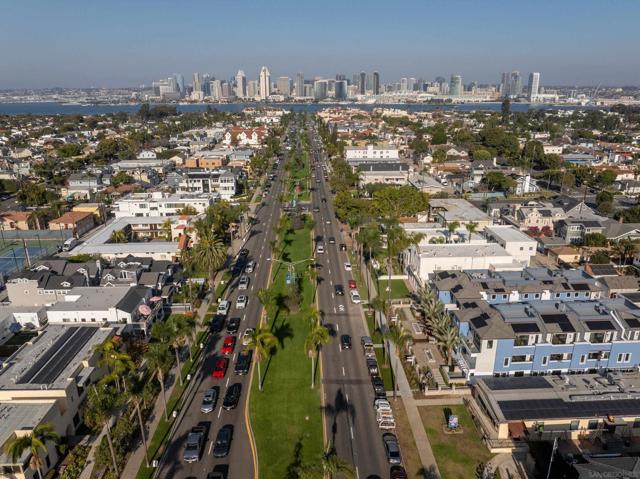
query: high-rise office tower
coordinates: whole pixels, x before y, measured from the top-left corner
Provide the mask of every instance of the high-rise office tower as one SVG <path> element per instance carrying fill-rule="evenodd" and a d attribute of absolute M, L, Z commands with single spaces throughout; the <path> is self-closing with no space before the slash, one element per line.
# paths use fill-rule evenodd
<path fill-rule="evenodd" d="M 174 77 L 178 87 L 180 93 L 184 96 L 185 92 L 184 78 L 182 74 L 174 74 L 173 77 Z"/>
<path fill-rule="evenodd" d="M 320 101 L 318 100 L 323 100 L 327 98 L 328 94 L 328 84 L 327 80 L 316 80 L 314 83 L 314 99 Z"/>
<path fill-rule="evenodd" d="M 506 97 L 510 95 L 510 74 L 507 72 L 503 72 L 501 76 L 501 80 L 500 89 L 501 96 Z"/>
<path fill-rule="evenodd" d="M 379 72 L 375 71 L 373 73 L 373 94 L 375 95 L 379 95 L 380 93 L 380 77 Z"/>
<path fill-rule="evenodd" d="M 451 75 L 450 82 L 449 94 L 452 96 L 461 96 L 463 93 L 462 77 L 459 75 Z"/>
<path fill-rule="evenodd" d="M 408 79 L 406 78 L 401 78 L 400 83 L 400 91 L 402 92 L 406 92 L 408 88 Z"/>
<path fill-rule="evenodd" d="M 364 95 L 366 91 L 366 73 L 362 71 L 359 75 L 359 83 L 358 81 L 359 89 L 359 94 Z"/>
<path fill-rule="evenodd" d="M 529 96 L 529 101 L 535 101 L 539 93 L 540 79 L 540 72 L 532 72 L 529 76 L 528 88 Z"/>
<path fill-rule="evenodd" d="M 259 82 L 256 80 L 249 80 L 247 84 L 247 96 L 252 99 L 254 99 L 258 97 L 259 93 Z"/>
<path fill-rule="evenodd" d="M 260 71 L 259 78 L 259 96 L 261 100 L 266 100 L 271 93 L 271 86 L 270 73 L 267 67 L 263 66 Z"/>
<path fill-rule="evenodd" d="M 240 98 L 245 98 L 247 95 L 247 81 L 246 76 L 243 70 L 238 70 L 236 77 L 236 96 Z"/>
<path fill-rule="evenodd" d="M 296 76 L 295 92 L 295 96 L 299 98 L 304 97 L 304 76 L 302 72 L 298 72 Z"/>
<path fill-rule="evenodd" d="M 231 98 L 232 94 L 232 91 L 231 84 L 227 81 L 222 80 L 221 85 L 221 95 L 223 99 L 227 99 Z"/>
<path fill-rule="evenodd" d="M 407 88 L 408 91 L 412 92 L 416 90 L 417 80 L 413 77 L 408 79 Z"/>
<path fill-rule="evenodd" d="M 210 82 L 211 95 L 212 99 L 217 101 L 221 100 L 223 96 L 222 89 L 222 82 L 219 80 L 214 80 Z"/>
<path fill-rule="evenodd" d="M 522 81 L 521 76 L 519 71 L 513 71 L 511 74 L 510 95 L 515 96 L 519 96 L 522 92 Z"/>
<path fill-rule="evenodd" d="M 343 80 L 336 80 L 335 82 L 334 91 L 334 95 L 336 99 L 337 100 L 345 100 L 347 97 L 347 82 L 344 78 Z"/>
<path fill-rule="evenodd" d="M 202 80 L 201 76 L 198 72 L 194 72 L 193 77 L 193 90 L 196 92 L 203 91 Z"/>
<path fill-rule="evenodd" d="M 286 77 L 279 77 L 277 81 L 277 89 L 280 94 L 286 96 L 284 97 L 289 97 L 291 93 L 291 82 L 290 78 L 285 76 Z"/>
<path fill-rule="evenodd" d="M 336 74 L 335 79 L 337 81 L 347 80 L 347 78 L 345 74 Z"/>
<path fill-rule="evenodd" d="M 368 94 L 372 93 L 373 89 L 373 82 L 372 75 L 370 74 L 366 74 L 365 85 L 365 92 Z"/>

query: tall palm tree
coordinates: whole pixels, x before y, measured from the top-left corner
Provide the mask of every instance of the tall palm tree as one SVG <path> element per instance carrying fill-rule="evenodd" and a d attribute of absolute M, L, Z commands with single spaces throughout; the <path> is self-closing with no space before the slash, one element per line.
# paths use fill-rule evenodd
<path fill-rule="evenodd" d="M 479 224 L 476 222 L 471 221 L 473 222 L 464 223 L 466 224 L 464 226 L 468 233 L 468 241 L 470 244 L 471 240 L 471 236 L 477 231 Z"/>
<path fill-rule="evenodd" d="M 312 327 L 320 323 L 322 315 L 322 313 L 316 307 L 312 306 L 310 306 L 307 310 L 305 314 L 305 318 L 309 321 L 310 326 Z"/>
<path fill-rule="evenodd" d="M 314 324 L 311 328 L 305 340 L 304 346 L 311 360 L 311 388 L 314 388 L 315 384 L 315 360 L 321 347 L 329 343 L 331 339 L 328 329 L 324 326 L 320 324 Z"/>
<path fill-rule="evenodd" d="M 59 437 L 55 430 L 53 425 L 49 423 L 42 423 L 35 427 L 29 434 L 18 436 L 14 436 L 4 445 L 5 453 L 11 458 L 14 463 L 18 463 L 24 451 L 28 450 L 31 455 L 29 466 L 37 471 L 39 479 L 43 479 L 42 470 L 43 461 L 40 455 L 41 451 L 45 452 L 45 457 L 48 452 L 47 447 L 47 442 L 59 443 Z"/>
<path fill-rule="evenodd" d="M 624 239 L 618 241 L 613 245 L 613 249 L 614 253 L 619 257 L 619 264 L 622 265 L 627 263 L 628 259 L 636 254 L 638 250 L 638 244 L 630 239 Z"/>
<path fill-rule="evenodd" d="M 136 414 L 145 453 L 145 462 L 147 467 L 149 467 L 148 447 L 144 421 L 143 420 L 141 410 L 141 405 L 144 401 L 144 388 L 145 382 L 134 377 L 132 380 L 128 382 L 129 386 L 127 389 L 128 396 L 133 404 Z"/>
<path fill-rule="evenodd" d="M 180 357 L 180 349 L 186 340 L 186 335 L 182 332 L 179 324 L 179 320 L 177 316 L 170 317 L 165 323 L 168 327 L 169 335 L 167 339 L 173 349 L 175 356 L 177 367 L 179 382 L 181 386 L 183 385 L 182 372 L 182 367 Z"/>
<path fill-rule="evenodd" d="M 329 442 L 323 453 L 317 458 L 317 462 L 302 466 L 299 475 L 301 479 L 331 479 L 338 475 L 348 478 L 355 478 L 356 476 L 353 465 L 340 458 L 337 453 L 333 444 Z"/>
<path fill-rule="evenodd" d="M 391 288 L 392 263 L 392 259 L 410 246 L 418 244 L 422 239 L 424 235 L 419 233 L 411 234 L 406 232 L 398 223 L 397 219 L 387 219 L 385 226 L 387 237 L 388 285 L 387 301 L 390 302 Z"/>
<path fill-rule="evenodd" d="M 318 286 L 319 274 L 314 264 L 310 264 L 308 268 L 308 272 L 309 278 L 312 282 L 314 284 L 314 288 L 313 297 L 312 301 L 316 302 L 315 301 Z"/>
<path fill-rule="evenodd" d="M 98 386 L 94 385 L 89 391 L 84 409 L 84 422 L 91 427 L 95 428 L 99 427 L 106 428 L 106 434 L 114 472 L 118 476 L 118 464 L 111 436 L 110 422 L 114 411 L 121 405 L 121 395 L 116 395 L 111 388 L 104 384 L 99 384 Z"/>
<path fill-rule="evenodd" d="M 209 230 L 199 237 L 198 243 L 192 249 L 192 255 L 195 263 L 204 266 L 208 272 L 209 285 L 212 292 L 215 290 L 214 282 L 217 271 L 225 264 L 227 256 L 227 247 L 222 240 L 215 235 L 213 231 Z"/>
<path fill-rule="evenodd" d="M 196 340 L 196 320 L 193 316 L 185 315 L 174 316 L 174 327 L 178 336 L 181 337 L 188 347 L 190 360 L 193 360 L 192 346 Z"/>
<path fill-rule="evenodd" d="M 259 390 L 262 391 L 263 387 L 263 382 L 261 372 L 261 362 L 268 357 L 275 346 L 277 345 L 278 341 L 275 335 L 266 327 L 260 327 L 251 332 L 248 338 L 247 348 L 254 350 L 254 355 L 258 365 L 259 385 Z"/>
<path fill-rule="evenodd" d="M 167 241 L 171 241 L 171 226 L 172 224 L 170 219 L 168 219 L 163 222 L 162 226 L 162 230 L 164 234 L 166 242 Z"/>
<path fill-rule="evenodd" d="M 454 347 L 458 344 L 459 340 L 459 333 L 457 328 L 453 325 L 449 323 L 447 327 L 436 336 L 438 346 L 446 353 L 447 359 L 449 363 L 449 370 L 453 372 L 454 366 L 453 355 L 453 351 Z"/>
<path fill-rule="evenodd" d="M 274 299 L 273 291 L 269 288 L 265 289 L 260 289 L 257 293 L 257 297 L 263 308 L 263 313 L 267 313 L 267 308 L 273 303 Z"/>
<path fill-rule="evenodd" d="M 448 231 L 448 237 L 449 243 L 451 243 L 453 234 L 460 226 L 460 222 L 458 221 L 450 221 L 452 222 L 447 222 L 446 227 Z"/>
<path fill-rule="evenodd" d="M 167 345 L 162 343 L 150 343 L 147 351 L 145 354 L 146 361 L 149 369 L 154 372 L 160 384 L 163 399 L 165 420 L 168 420 L 168 413 L 166 395 L 164 384 L 164 376 L 165 372 L 169 367 L 171 362 L 170 355 Z"/>
<path fill-rule="evenodd" d="M 119 381 L 121 377 L 124 385 L 124 374 L 135 369 L 135 364 L 129 355 L 119 350 L 121 345 L 112 338 L 95 347 L 96 351 L 100 352 L 101 356 L 98 365 L 107 368 L 108 373 L 102 380 L 108 382 L 114 381 L 119 393 L 121 389 Z"/>
<path fill-rule="evenodd" d="M 115 230 L 111 233 L 110 238 L 110 242 L 113 243 L 124 243 L 128 242 L 128 236 L 126 232 L 122 229 L 118 230 Z"/>
<path fill-rule="evenodd" d="M 396 346 L 399 355 L 405 352 L 408 345 L 413 342 L 413 338 L 411 334 L 402 326 L 391 326 L 385 336 L 388 339 Z"/>

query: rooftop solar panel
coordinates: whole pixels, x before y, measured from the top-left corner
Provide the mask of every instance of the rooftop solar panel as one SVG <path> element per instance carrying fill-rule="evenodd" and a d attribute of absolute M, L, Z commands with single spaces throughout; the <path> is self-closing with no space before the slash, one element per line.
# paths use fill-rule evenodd
<path fill-rule="evenodd" d="M 612 331 L 616 329 L 610 321 L 602 320 L 598 321 L 586 321 L 587 328 L 591 331 Z"/>
<path fill-rule="evenodd" d="M 516 333 L 535 333 L 540 332 L 538 325 L 535 323 L 512 323 L 511 326 L 515 334 Z"/>
<path fill-rule="evenodd" d="M 474 318 L 470 320 L 474 327 L 477 328 L 482 328 L 486 326 L 487 326 L 486 318 L 486 314 L 483 313 L 483 314 Z"/>
<path fill-rule="evenodd" d="M 508 420 L 559 419 L 579 417 L 601 417 L 610 415 L 617 416 L 640 416 L 640 401 L 632 399 L 585 401 L 564 401 L 560 399 L 540 399 L 538 400 L 515 400 L 497 401 L 507 421 Z"/>
<path fill-rule="evenodd" d="M 17 384 L 23 384 L 30 383 L 34 376 L 38 373 L 57 351 L 61 350 L 62 347 L 76 331 L 78 327 L 69 327 L 55 342 L 47 351 L 47 354 L 43 354 L 35 363 L 17 382 Z"/>
<path fill-rule="evenodd" d="M 634 318 L 625 318 L 624 320 L 630 328 L 640 328 L 640 322 L 638 319 Z"/>
<path fill-rule="evenodd" d="M 493 391 L 504 390 L 536 389 L 542 389 L 551 388 L 552 386 L 543 376 L 528 376 L 526 377 L 518 377 L 496 378 L 491 377 L 483 378 L 484 383 Z"/>
<path fill-rule="evenodd" d="M 588 291 L 589 289 L 589 285 L 585 283 L 576 283 L 578 284 L 573 284 L 573 289 L 576 291 Z"/>

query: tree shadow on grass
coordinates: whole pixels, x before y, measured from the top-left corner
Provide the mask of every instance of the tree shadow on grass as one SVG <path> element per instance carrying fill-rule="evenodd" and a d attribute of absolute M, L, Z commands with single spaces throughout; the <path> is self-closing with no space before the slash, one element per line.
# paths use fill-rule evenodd
<path fill-rule="evenodd" d="M 295 445 L 292 459 L 290 463 L 288 464 L 284 478 L 285 479 L 299 479 L 299 472 L 302 465 L 302 437 L 299 437 Z"/>
<path fill-rule="evenodd" d="M 440 479 L 440 477 L 436 470 L 435 466 L 433 465 L 432 465 L 428 467 L 421 467 L 417 472 L 417 473 L 420 478 L 429 479 Z"/>
<path fill-rule="evenodd" d="M 272 334 L 277 338 L 278 344 L 281 349 L 285 349 L 285 339 L 290 339 L 294 336 L 292 327 L 288 321 L 283 321 L 278 325 L 276 327 L 275 322 L 271 329 Z"/>

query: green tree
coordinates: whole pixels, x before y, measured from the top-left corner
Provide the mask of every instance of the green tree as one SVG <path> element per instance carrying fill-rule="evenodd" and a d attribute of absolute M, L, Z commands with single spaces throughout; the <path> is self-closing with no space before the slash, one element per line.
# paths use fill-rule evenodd
<path fill-rule="evenodd" d="M 599 173 L 598 173 L 596 177 L 596 181 L 600 186 L 605 187 L 611 186 L 616 179 L 617 175 L 615 171 L 611 170 L 605 170 Z"/>
<path fill-rule="evenodd" d="M 135 370 L 135 365 L 130 356 L 120 350 L 120 343 L 111 338 L 101 344 L 97 345 L 95 350 L 100 353 L 100 358 L 98 364 L 101 367 L 106 367 L 109 373 L 101 379 L 105 384 L 115 382 L 118 392 L 122 391 L 120 383 L 121 378 L 124 386 L 124 378 L 126 373 Z"/>
<path fill-rule="evenodd" d="M 68 158 L 80 155 L 82 152 L 82 148 L 80 145 L 73 143 L 67 143 L 58 147 L 56 151 L 59 157 L 64 158 Z"/>
<path fill-rule="evenodd" d="M 477 231 L 479 224 L 476 222 L 471 221 L 473 222 L 464 223 L 466 224 L 464 226 L 468 233 L 469 241 L 468 241 L 470 244 L 471 240 L 471 236 Z"/>
<path fill-rule="evenodd" d="M 114 230 L 111 234 L 109 240 L 112 243 L 127 243 L 128 241 L 128 236 L 125 230 L 123 229 L 119 229 L 121 230 Z"/>
<path fill-rule="evenodd" d="M 591 247 L 603 247 L 607 245 L 607 238 L 604 234 L 600 233 L 587 233 L 584 238 L 584 245 Z"/>
<path fill-rule="evenodd" d="M 331 337 L 327 328 L 319 323 L 315 323 L 310 329 L 305 341 L 304 346 L 311 360 L 311 388 L 314 388 L 315 384 L 315 359 L 317 356 L 319 351 L 322 347 L 330 342 Z"/>
<path fill-rule="evenodd" d="M 448 232 L 448 239 L 449 243 L 453 243 L 452 239 L 453 235 L 460 227 L 460 222 L 458 221 L 450 221 L 446 223 L 446 227 Z"/>
<path fill-rule="evenodd" d="M 263 391 L 263 380 L 261 372 L 261 364 L 272 352 L 278 342 L 276 337 L 267 327 L 259 327 L 251 332 L 248 338 L 247 348 L 253 350 L 256 362 L 257 362 L 259 379 L 259 390 Z"/>
<path fill-rule="evenodd" d="M 589 262 L 592 264 L 610 264 L 610 258 L 606 251 L 600 250 L 598 250 L 591 254 L 590 257 Z"/>
<path fill-rule="evenodd" d="M 216 290 L 214 284 L 217 271 L 225 264 L 227 256 L 227 248 L 223 241 L 218 238 L 212 230 L 198 233 L 198 243 L 192 249 L 191 253 L 195 262 L 205 268 L 208 272 L 209 286 L 212 292 Z"/>
<path fill-rule="evenodd" d="M 490 171 L 485 174 L 482 180 L 491 191 L 507 191 L 516 187 L 517 184 L 515 180 L 507 176 L 503 173 L 498 171 Z"/>
<path fill-rule="evenodd" d="M 48 453 L 47 447 L 47 443 L 52 443 L 57 444 L 59 441 L 59 437 L 55 430 L 53 425 L 49 423 L 42 423 L 37 426 L 28 434 L 17 436 L 14 434 L 4 446 L 5 453 L 10 457 L 13 463 L 18 463 L 24 451 L 29 451 L 31 455 L 29 464 L 30 468 L 36 470 L 40 479 L 43 479 L 42 471 L 43 461 L 41 456 L 41 452 L 45 452 L 45 458 Z"/>
<path fill-rule="evenodd" d="M 614 196 L 612 192 L 605 190 L 601 190 L 596 196 L 596 205 L 598 206 L 603 203 L 609 203 L 613 202 L 614 198 Z"/>
<path fill-rule="evenodd" d="M 177 214 L 180 215 L 192 216 L 197 215 L 197 211 L 195 207 L 191 205 L 187 205 L 181 209 L 177 211 Z"/>
<path fill-rule="evenodd" d="M 488 150 L 480 148 L 481 149 L 476 149 L 472 151 L 472 157 L 474 161 L 487 161 L 492 159 L 492 155 Z"/>
<path fill-rule="evenodd" d="M 442 148 L 439 148 L 434 151 L 432 155 L 433 157 L 433 161 L 436 163 L 442 163 L 446 161 L 447 157 L 446 150 Z"/>
<path fill-rule="evenodd" d="M 339 476 L 352 479 L 356 477 L 355 471 L 353 465 L 345 461 L 339 457 L 333 445 L 329 443 L 319 458 L 313 463 L 304 465 L 300 468 L 299 475 L 299 479 L 332 479 L 337 476 Z"/>
<path fill-rule="evenodd" d="M 113 394 L 113 390 L 102 383 L 101 385 L 92 387 L 87 396 L 84 414 L 85 423 L 94 429 L 106 427 L 106 434 L 114 472 L 118 477 L 118 463 L 113 444 L 110 422 L 114 411 L 121 405 L 121 396 Z"/>
<path fill-rule="evenodd" d="M 123 184 L 131 184 L 135 182 L 134 178 L 123 171 L 121 171 L 112 176 L 111 181 L 111 185 L 115 187 L 119 186 Z"/>
<path fill-rule="evenodd" d="M 168 420 L 168 409 L 164 381 L 164 375 L 166 370 L 170 367 L 171 359 L 167 345 L 162 343 L 150 343 L 148 347 L 145 357 L 149 370 L 154 372 L 160 385 L 163 400 L 165 420 Z"/>
<path fill-rule="evenodd" d="M 431 145 L 438 145 L 447 144 L 447 139 L 446 128 L 444 124 L 439 124 L 434 126 L 431 134 Z"/>
<path fill-rule="evenodd" d="M 511 103 L 509 98 L 505 98 L 502 103 L 501 106 L 501 113 L 502 121 L 504 124 L 508 123 L 510 114 L 510 109 Z"/>

